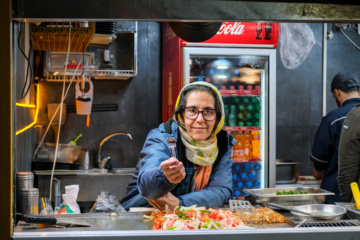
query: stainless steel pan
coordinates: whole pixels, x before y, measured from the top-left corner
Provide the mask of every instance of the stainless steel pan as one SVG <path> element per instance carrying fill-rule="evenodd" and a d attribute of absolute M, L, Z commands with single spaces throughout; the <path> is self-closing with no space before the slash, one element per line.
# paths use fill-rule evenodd
<path fill-rule="evenodd" d="M 345 208 L 341 206 L 329 204 L 311 204 L 307 205 L 303 205 L 295 207 L 292 209 L 305 212 L 311 214 L 311 216 L 307 216 L 303 214 L 293 211 L 290 212 L 295 216 L 295 218 L 299 220 L 304 219 L 312 220 L 310 219 L 317 220 L 340 220 L 346 212 Z"/>

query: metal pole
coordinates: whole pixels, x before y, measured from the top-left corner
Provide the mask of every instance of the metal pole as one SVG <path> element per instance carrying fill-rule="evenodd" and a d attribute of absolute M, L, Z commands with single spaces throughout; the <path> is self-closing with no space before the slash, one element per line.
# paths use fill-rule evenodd
<path fill-rule="evenodd" d="M 327 80 L 327 71 L 326 73 L 327 67 L 327 23 L 324 23 L 323 26 L 323 38 L 322 57 L 322 116 L 325 116 L 326 114 L 326 106 Z"/>

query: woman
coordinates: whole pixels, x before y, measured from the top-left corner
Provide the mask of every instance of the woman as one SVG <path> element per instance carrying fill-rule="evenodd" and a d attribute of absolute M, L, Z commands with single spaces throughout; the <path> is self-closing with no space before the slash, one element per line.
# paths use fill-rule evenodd
<path fill-rule="evenodd" d="M 159 128 L 152 130 L 148 135 L 140 156 L 136 171 L 128 187 L 125 197 L 120 201 L 124 208 L 147 206 L 151 205 L 156 208 L 162 210 L 168 207 L 173 209 L 178 206 L 190 206 L 194 205 L 215 208 L 220 207 L 226 203 L 232 194 L 232 171 L 231 148 L 237 142 L 222 129 L 224 122 L 224 108 L 220 93 L 213 85 L 205 82 L 194 82 L 184 87 L 179 94 L 175 108 L 174 117 L 164 124 L 160 124 Z M 166 140 L 173 136 L 176 140 L 177 158 L 172 157 L 172 151 Z"/>

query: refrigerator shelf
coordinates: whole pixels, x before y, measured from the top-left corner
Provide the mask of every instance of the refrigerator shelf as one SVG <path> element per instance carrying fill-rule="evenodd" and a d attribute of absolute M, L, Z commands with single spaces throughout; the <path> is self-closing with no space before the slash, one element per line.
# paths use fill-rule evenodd
<path fill-rule="evenodd" d="M 250 162 L 259 162 L 263 160 L 256 158 L 244 159 L 236 158 L 232 158 L 233 162 L 238 162 L 236 163 L 245 162 L 243 163 Z"/>
<path fill-rule="evenodd" d="M 221 95 L 225 97 L 226 96 L 261 96 L 261 90 L 225 90 L 221 89 L 219 90 L 221 94 Z"/>
<path fill-rule="evenodd" d="M 236 127 L 230 126 L 224 126 L 223 129 L 228 132 L 234 131 L 238 131 L 253 130 L 261 130 L 261 127 L 242 127 L 234 126 Z"/>

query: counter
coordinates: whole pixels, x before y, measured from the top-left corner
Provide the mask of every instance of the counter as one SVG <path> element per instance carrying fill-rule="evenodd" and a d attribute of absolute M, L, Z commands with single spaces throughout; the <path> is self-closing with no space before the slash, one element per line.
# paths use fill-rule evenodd
<path fill-rule="evenodd" d="M 78 239 L 86 239 L 90 238 L 94 240 L 115 239 L 129 239 L 134 240 L 138 239 L 159 240 L 165 239 L 178 240 L 183 240 L 187 238 L 203 240 L 217 240 L 220 238 L 223 240 L 247 239 L 256 240 L 266 239 L 287 240 L 307 239 L 311 240 L 328 239 L 340 240 L 351 239 L 358 239 L 360 235 L 360 223 L 358 219 L 348 219 L 340 220 L 344 223 L 350 223 L 354 226 L 325 227 L 319 226 L 293 228 L 286 224 L 271 224 L 260 226 L 254 229 L 238 230 L 209 230 L 177 231 L 155 231 L 151 230 L 153 222 L 143 218 L 143 213 L 123 213 L 116 217 L 111 217 L 107 214 L 102 214 L 90 214 L 62 215 L 58 216 L 58 221 L 82 223 L 86 223 L 91 225 L 91 227 L 72 228 L 56 228 L 34 229 L 28 228 L 32 226 L 21 225 L 16 227 L 13 237 L 15 239 L 52 239 L 57 238 Z M 280 212 L 284 215 L 293 220 L 294 220 L 289 212 Z"/>

